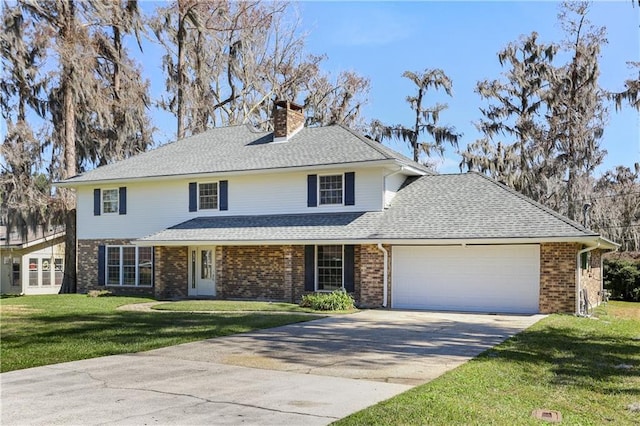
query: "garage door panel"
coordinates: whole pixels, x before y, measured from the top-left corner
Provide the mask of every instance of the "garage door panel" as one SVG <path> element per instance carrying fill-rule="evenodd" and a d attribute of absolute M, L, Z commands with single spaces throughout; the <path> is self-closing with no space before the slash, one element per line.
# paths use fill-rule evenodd
<path fill-rule="evenodd" d="M 443 247 L 427 246 L 410 247 L 406 246 L 394 246 L 392 252 L 392 307 L 411 309 L 457 310 L 529 313 L 538 312 L 539 286 L 539 245 L 514 245 L 512 246 L 447 246 Z"/>

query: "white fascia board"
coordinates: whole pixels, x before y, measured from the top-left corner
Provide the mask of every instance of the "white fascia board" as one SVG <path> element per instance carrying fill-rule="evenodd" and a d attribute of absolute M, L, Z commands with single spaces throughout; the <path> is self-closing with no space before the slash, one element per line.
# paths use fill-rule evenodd
<path fill-rule="evenodd" d="M 583 237 L 554 237 L 532 238 L 456 239 L 347 239 L 281 240 L 228 240 L 223 241 L 195 240 L 134 240 L 134 244 L 140 246 L 168 246 L 226 245 L 248 246 L 259 245 L 312 245 L 321 244 L 325 245 L 366 244 L 379 244 L 411 246 L 491 245 L 539 244 L 557 242 L 580 243 L 589 246 L 597 246 L 600 242 L 600 248 L 607 249 L 614 249 L 618 246 L 611 242 L 606 242 L 599 236 L 585 236 Z"/>
<path fill-rule="evenodd" d="M 55 187 L 70 187 L 93 186 L 123 182 L 131 183 L 174 180 L 185 180 L 218 177 L 273 174 L 280 173 L 303 171 L 311 171 L 352 168 L 359 169 L 401 164 L 398 160 L 390 159 L 356 162 L 335 163 L 307 166 L 298 166 L 275 168 L 259 169 L 239 170 L 190 174 L 165 175 L 157 176 L 129 178 L 123 178 L 80 181 L 64 181 L 52 182 Z"/>

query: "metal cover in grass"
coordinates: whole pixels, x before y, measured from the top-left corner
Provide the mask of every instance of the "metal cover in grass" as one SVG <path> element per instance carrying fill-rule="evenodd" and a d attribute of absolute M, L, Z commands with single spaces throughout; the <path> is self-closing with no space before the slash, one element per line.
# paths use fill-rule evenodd
<path fill-rule="evenodd" d="M 543 409 L 537 409 L 532 411 L 532 415 L 534 418 L 554 423 L 558 423 L 562 421 L 562 414 L 558 411 Z"/>

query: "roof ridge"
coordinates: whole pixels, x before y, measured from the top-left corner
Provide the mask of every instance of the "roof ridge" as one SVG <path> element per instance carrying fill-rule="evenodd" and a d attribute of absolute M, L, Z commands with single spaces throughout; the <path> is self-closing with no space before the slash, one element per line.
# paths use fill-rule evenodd
<path fill-rule="evenodd" d="M 576 229 L 577 230 L 584 233 L 589 233 L 589 235 L 595 236 L 600 235 L 592 230 L 585 227 L 577 222 L 566 217 L 559 213 L 528 197 L 512 188 L 476 171 L 470 171 L 466 173 L 460 173 L 460 175 L 473 175 L 478 176 L 501 188 L 506 190 L 516 196 L 537 208 L 551 215 Z"/>

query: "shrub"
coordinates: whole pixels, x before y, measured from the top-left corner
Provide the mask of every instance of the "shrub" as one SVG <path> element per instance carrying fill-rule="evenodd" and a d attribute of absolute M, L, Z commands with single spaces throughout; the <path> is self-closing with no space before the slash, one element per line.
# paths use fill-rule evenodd
<path fill-rule="evenodd" d="M 355 304 L 354 299 L 343 289 L 337 290 L 330 293 L 318 293 L 308 294 L 303 297 L 299 306 L 321 311 L 346 310 L 355 309 Z"/>
<path fill-rule="evenodd" d="M 604 287 L 611 292 L 611 298 L 629 301 L 640 301 L 640 261 L 635 260 L 617 259 L 605 259 L 604 264 Z"/>

